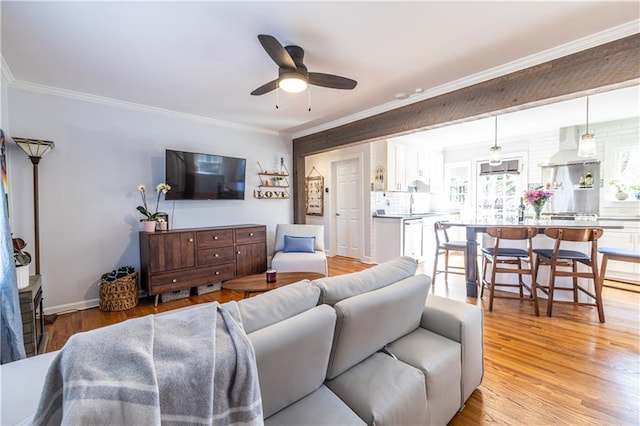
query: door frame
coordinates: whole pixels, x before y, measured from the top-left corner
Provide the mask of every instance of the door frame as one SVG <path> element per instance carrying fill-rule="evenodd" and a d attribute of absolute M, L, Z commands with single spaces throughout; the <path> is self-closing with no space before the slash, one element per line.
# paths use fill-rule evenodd
<path fill-rule="evenodd" d="M 331 164 L 331 201 L 333 208 L 331 212 L 331 240 L 330 245 L 332 255 L 337 255 L 337 219 L 336 215 L 337 211 L 337 167 L 339 163 L 347 162 L 356 160 L 358 169 L 360 193 L 359 201 L 360 212 L 359 223 L 360 239 L 359 243 L 360 251 L 358 260 L 363 261 L 365 256 L 364 219 L 365 196 L 364 183 L 364 158 L 363 153 L 356 153 L 358 154 L 332 159 Z"/>

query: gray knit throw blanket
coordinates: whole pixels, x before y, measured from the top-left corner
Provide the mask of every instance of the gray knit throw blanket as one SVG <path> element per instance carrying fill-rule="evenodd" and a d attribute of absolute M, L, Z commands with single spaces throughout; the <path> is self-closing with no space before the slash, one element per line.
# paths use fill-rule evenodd
<path fill-rule="evenodd" d="M 150 315 L 72 336 L 54 360 L 49 370 L 37 410 L 31 420 L 33 424 L 54 425 L 60 424 L 77 425 L 263 425 L 262 406 L 254 351 L 243 329 L 237 304 L 230 302 L 222 305 L 214 302 L 160 315 Z"/>

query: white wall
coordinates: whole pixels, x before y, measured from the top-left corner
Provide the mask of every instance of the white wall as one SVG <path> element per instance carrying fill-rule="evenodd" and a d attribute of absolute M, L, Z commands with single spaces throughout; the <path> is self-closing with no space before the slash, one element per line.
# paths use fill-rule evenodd
<path fill-rule="evenodd" d="M 141 203 L 137 187 L 141 183 L 151 189 L 164 180 L 164 149 L 174 149 L 247 158 L 246 191 L 244 201 L 180 201 L 172 202 L 161 201 L 159 210 L 171 213 L 174 228 L 197 227 L 249 223 L 265 224 L 268 230 L 268 249 L 271 253 L 276 223 L 292 223 L 292 200 L 266 200 L 253 198 L 253 189 L 259 184 L 257 161 L 265 167 L 272 166 L 278 153 L 284 153 L 286 164 L 290 164 L 292 143 L 290 138 L 218 126 L 208 123 L 25 91 L 9 87 L 8 92 L 8 116 L 11 126 L 8 136 L 46 139 L 55 141 L 55 149 L 41 160 L 39 167 L 41 266 L 45 308 L 47 313 L 97 305 L 100 274 L 121 266 L 132 265 L 139 271 L 139 221 L 142 217 L 134 208 Z M 25 239 L 33 255 L 33 211 L 32 164 L 13 142 L 9 142 L 10 207 L 13 233 Z"/>

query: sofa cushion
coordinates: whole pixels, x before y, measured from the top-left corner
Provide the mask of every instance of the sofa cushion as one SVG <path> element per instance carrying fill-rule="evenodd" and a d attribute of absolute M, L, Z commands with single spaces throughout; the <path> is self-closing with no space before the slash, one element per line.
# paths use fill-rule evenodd
<path fill-rule="evenodd" d="M 321 291 L 321 303 L 332 305 L 344 299 L 381 288 L 407 277 L 415 275 L 417 266 L 415 259 L 405 256 L 382 263 L 366 270 L 337 276 L 318 279 L 313 281 L 313 284 L 319 287 Z"/>
<path fill-rule="evenodd" d="M 284 245 L 283 252 L 288 253 L 294 252 L 307 253 L 314 253 L 315 237 L 303 237 L 284 235 Z"/>
<path fill-rule="evenodd" d="M 461 386 L 461 347 L 459 343 L 419 327 L 416 330 L 387 345 L 386 349 L 398 359 L 422 371 L 426 381 L 426 392 L 430 415 L 430 424 L 437 425 L 445 425 L 452 419 L 460 408 Z"/>
<path fill-rule="evenodd" d="M 284 250 L 284 236 L 287 235 L 292 236 L 315 237 L 314 245 L 314 249 L 320 251 L 324 251 L 324 225 L 293 224 L 278 224 L 276 228 L 274 252 L 279 252 Z"/>
<path fill-rule="evenodd" d="M 354 426 L 359 425 L 363 426 L 367 424 L 346 405 L 346 404 L 324 385 L 323 385 L 314 392 L 300 400 L 288 406 L 265 420 L 265 426 L 298 426 L 302 425 L 309 426 L 313 425 L 342 426 Z"/>
<path fill-rule="evenodd" d="M 426 399 L 424 375 L 417 369 L 384 354 L 378 352 L 334 379 L 326 382 L 327 386 L 368 424 L 377 426 L 384 425 L 394 426 L 399 425 L 429 425 L 429 406 Z"/>
<path fill-rule="evenodd" d="M 429 289 L 430 279 L 425 275 L 415 275 L 380 289 L 343 300 L 334 305 L 337 316 L 336 330 L 327 375 L 327 379 L 332 379 L 384 347 L 388 343 L 393 341 L 409 333 L 417 328 L 419 324 Z"/>
<path fill-rule="evenodd" d="M 335 325 L 335 311 L 326 305 L 321 305 L 300 314 L 249 334 L 249 338 L 254 348 L 262 397 L 264 418 L 268 417 L 313 392 L 322 385 L 325 377 Z"/>
<path fill-rule="evenodd" d="M 310 309 L 318 304 L 320 291 L 307 280 L 304 280 L 299 282 L 275 289 L 260 295 L 239 301 L 238 305 L 242 319 L 243 326 L 246 333 L 250 333 Z"/>
<path fill-rule="evenodd" d="M 326 276 L 328 273 L 328 268 L 327 259 L 323 251 L 316 251 L 313 253 L 292 253 L 278 252 L 272 257 L 271 268 L 279 272 L 313 272 L 322 274 Z"/>

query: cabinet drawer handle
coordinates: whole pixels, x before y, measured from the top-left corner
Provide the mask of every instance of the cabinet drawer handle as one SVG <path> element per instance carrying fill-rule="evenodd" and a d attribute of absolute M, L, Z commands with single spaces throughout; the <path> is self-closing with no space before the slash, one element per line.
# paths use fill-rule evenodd
<path fill-rule="evenodd" d="M 193 238 L 189 238 L 189 242 L 193 242 Z"/>
<path fill-rule="evenodd" d="M 217 258 L 219 257 L 219 254 L 217 253 L 213 256 Z"/>
<path fill-rule="evenodd" d="M 219 275 L 220 273 L 221 272 L 217 271 L 216 270 L 215 275 Z"/>
<path fill-rule="evenodd" d="M 254 233 L 250 232 L 252 233 L 249 233 L 249 236 L 252 237 L 254 236 Z"/>
<path fill-rule="evenodd" d="M 177 279 L 172 279 L 172 283 L 176 283 L 177 281 Z"/>
<path fill-rule="evenodd" d="M 218 236 L 214 236 L 213 238 L 214 240 L 218 240 Z"/>
<path fill-rule="evenodd" d="M 239 255 L 242 253 L 239 251 L 237 251 L 237 254 Z"/>

